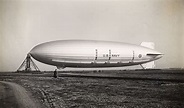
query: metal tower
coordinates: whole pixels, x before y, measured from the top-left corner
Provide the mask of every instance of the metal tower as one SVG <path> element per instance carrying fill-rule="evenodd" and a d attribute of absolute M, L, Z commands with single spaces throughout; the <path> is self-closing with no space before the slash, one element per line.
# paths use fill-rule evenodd
<path fill-rule="evenodd" d="M 28 53 L 26 58 L 18 69 L 17 72 L 24 71 L 28 72 L 29 71 L 33 71 L 40 72 L 39 68 L 38 68 L 31 58 L 31 55 L 29 54 Z"/>

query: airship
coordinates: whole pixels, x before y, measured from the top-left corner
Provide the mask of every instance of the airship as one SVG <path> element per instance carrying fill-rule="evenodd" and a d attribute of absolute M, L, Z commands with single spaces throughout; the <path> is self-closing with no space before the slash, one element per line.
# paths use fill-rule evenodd
<path fill-rule="evenodd" d="M 56 66 L 58 70 L 59 69 L 62 69 L 66 67 L 80 68 L 84 68 L 115 67 L 129 66 L 136 65 L 141 65 L 142 68 L 153 68 L 154 66 L 154 61 L 161 58 L 163 54 L 155 50 L 154 49 L 154 43 L 150 42 L 144 42 L 140 44 L 142 45 L 137 45 L 120 42 L 105 41 L 89 40 L 58 40 L 56 41 L 52 41 L 43 43 L 36 46 L 32 49 L 29 53 L 33 58 L 40 62 L 50 65 Z"/>

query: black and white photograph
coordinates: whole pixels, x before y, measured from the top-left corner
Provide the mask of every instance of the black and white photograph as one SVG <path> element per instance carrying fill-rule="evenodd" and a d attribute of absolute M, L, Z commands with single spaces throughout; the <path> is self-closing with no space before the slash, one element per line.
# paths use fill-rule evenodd
<path fill-rule="evenodd" d="M 0 108 L 184 108 L 184 15 L 184 0 L 0 0 Z"/>

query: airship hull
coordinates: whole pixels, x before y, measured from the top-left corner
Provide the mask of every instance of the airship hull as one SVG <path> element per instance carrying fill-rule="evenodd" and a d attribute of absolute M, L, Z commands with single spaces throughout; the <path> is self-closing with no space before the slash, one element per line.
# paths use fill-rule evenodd
<path fill-rule="evenodd" d="M 127 66 L 136 65 L 148 62 L 161 58 L 157 56 L 162 54 L 158 52 L 152 49 L 151 49 L 137 45 L 130 44 L 118 42 L 101 41 L 97 41 L 77 40 L 61 40 L 59 41 L 54 41 L 48 42 L 35 46 L 30 52 L 31 56 L 40 62 L 55 66 L 64 68 L 65 67 L 84 67 L 88 68 L 97 67 L 114 67 Z M 152 54 L 152 56 L 148 56 L 148 54 Z"/>

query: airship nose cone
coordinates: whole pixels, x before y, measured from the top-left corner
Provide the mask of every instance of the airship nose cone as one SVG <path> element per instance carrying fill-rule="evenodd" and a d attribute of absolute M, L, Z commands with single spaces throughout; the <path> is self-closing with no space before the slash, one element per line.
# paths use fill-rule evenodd
<path fill-rule="evenodd" d="M 36 59 L 38 55 L 38 53 L 35 49 L 34 47 L 29 53 L 34 59 Z"/>
<path fill-rule="evenodd" d="M 35 46 L 29 53 L 34 59 L 39 60 L 42 56 L 42 48 L 39 46 Z"/>
<path fill-rule="evenodd" d="M 36 52 L 34 48 L 28 53 L 32 56 L 35 54 L 36 54 Z"/>
<path fill-rule="evenodd" d="M 32 49 L 29 53 L 34 59 L 38 61 L 46 64 L 50 64 L 52 55 L 53 50 L 52 52 L 52 49 L 54 48 L 50 47 L 50 45 L 45 43 L 46 44 L 40 44 L 36 46 L 33 48 Z"/>

